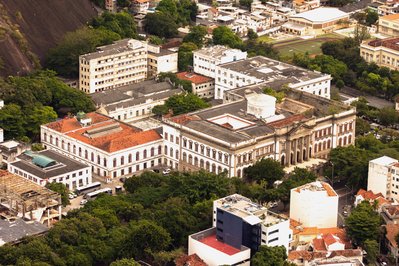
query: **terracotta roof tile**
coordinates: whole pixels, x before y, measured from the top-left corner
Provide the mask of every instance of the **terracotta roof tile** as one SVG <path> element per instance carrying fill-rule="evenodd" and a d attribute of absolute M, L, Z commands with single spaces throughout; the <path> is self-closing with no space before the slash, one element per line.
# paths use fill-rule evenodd
<path fill-rule="evenodd" d="M 337 237 L 330 233 L 323 235 L 323 237 L 322 238 L 326 246 L 329 246 L 333 244 L 338 243 L 344 244 L 343 241 L 342 241 Z"/>
<path fill-rule="evenodd" d="M 180 115 L 173 117 L 171 117 L 170 120 L 171 121 L 175 123 L 184 125 L 185 124 L 190 121 L 199 120 L 201 119 L 197 117 L 191 115 L 183 114 L 184 115 Z"/>
<path fill-rule="evenodd" d="M 391 20 L 398 20 L 399 18 L 399 14 L 389 14 L 391 15 L 386 15 L 381 17 L 380 19 Z"/>
<path fill-rule="evenodd" d="M 381 206 L 385 204 L 389 203 L 389 201 L 383 197 L 382 193 L 375 194 L 370 190 L 368 191 L 361 189 L 357 192 L 357 196 L 362 196 L 364 200 L 367 200 L 371 202 L 377 201 L 379 206 Z"/>
<path fill-rule="evenodd" d="M 397 247 L 397 244 L 395 239 L 399 232 L 399 224 L 388 223 L 386 226 L 386 237 L 390 243 L 393 247 Z"/>
<path fill-rule="evenodd" d="M 212 78 L 194 73 L 190 72 L 179 72 L 181 73 L 177 73 L 176 75 L 178 79 L 190 81 L 195 84 L 200 84 L 209 82 L 213 80 Z"/>
<path fill-rule="evenodd" d="M 325 243 L 326 242 L 322 239 L 320 238 L 316 238 L 312 240 L 312 245 L 315 251 L 326 251 L 327 249 Z"/>
<path fill-rule="evenodd" d="M 194 254 L 190 255 L 184 255 L 176 259 L 175 262 L 176 266 L 207 266 L 207 265 L 197 254 Z"/>
<path fill-rule="evenodd" d="M 269 123 L 268 125 L 277 128 L 279 128 L 287 126 L 295 122 L 301 121 L 301 120 L 305 118 L 305 116 L 301 114 L 298 114 L 294 115 L 284 119 Z"/>

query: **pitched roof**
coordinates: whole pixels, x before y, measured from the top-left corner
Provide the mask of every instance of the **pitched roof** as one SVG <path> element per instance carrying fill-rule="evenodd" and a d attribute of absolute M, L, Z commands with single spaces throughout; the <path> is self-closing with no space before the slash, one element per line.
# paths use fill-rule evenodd
<path fill-rule="evenodd" d="M 212 78 L 194 73 L 190 72 L 179 72 L 181 73 L 177 73 L 176 75 L 178 79 L 190 81 L 195 84 L 200 84 L 209 82 L 213 80 Z"/>
<path fill-rule="evenodd" d="M 156 130 L 151 130 L 143 131 L 132 126 L 118 121 L 104 115 L 96 113 L 90 113 L 85 116 L 92 119 L 90 126 L 84 126 L 79 123 L 76 117 L 72 118 L 67 118 L 44 125 L 47 127 L 59 131 L 65 135 L 105 151 L 108 152 L 114 152 L 158 140 L 163 139 Z"/>
<path fill-rule="evenodd" d="M 327 249 L 325 243 L 325 241 L 321 238 L 316 238 L 312 240 L 312 245 L 314 250 L 317 251 L 326 251 Z"/>
<path fill-rule="evenodd" d="M 371 202 L 377 201 L 379 206 L 389 203 L 389 201 L 383 197 L 382 193 L 378 193 L 376 194 L 372 192 L 372 190 L 367 191 L 363 189 L 359 189 L 359 190 L 356 195 L 358 196 L 362 196 L 364 200 L 367 200 Z"/>
<path fill-rule="evenodd" d="M 329 233 L 324 235 L 323 236 L 322 238 L 326 246 L 329 246 L 333 244 L 338 243 L 344 244 L 339 237 L 332 235 L 334 234 Z"/>

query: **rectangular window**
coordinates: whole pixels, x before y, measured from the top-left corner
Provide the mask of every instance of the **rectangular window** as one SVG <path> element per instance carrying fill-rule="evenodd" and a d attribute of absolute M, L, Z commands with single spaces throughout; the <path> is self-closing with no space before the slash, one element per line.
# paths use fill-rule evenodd
<path fill-rule="evenodd" d="M 274 230 L 268 233 L 268 235 L 274 234 L 279 232 L 279 229 L 275 229 L 277 230 Z"/>
<path fill-rule="evenodd" d="M 269 244 L 273 242 L 278 241 L 278 237 L 274 238 L 268 241 L 268 245 Z"/>

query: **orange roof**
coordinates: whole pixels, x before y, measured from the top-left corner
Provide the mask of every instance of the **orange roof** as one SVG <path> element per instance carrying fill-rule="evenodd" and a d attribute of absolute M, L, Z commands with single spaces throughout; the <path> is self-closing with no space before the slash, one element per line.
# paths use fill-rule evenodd
<path fill-rule="evenodd" d="M 379 19 L 389 20 L 393 21 L 394 20 L 398 20 L 399 18 L 399 14 L 391 14 L 389 15 L 383 16 Z"/>
<path fill-rule="evenodd" d="M 329 196 L 337 196 L 337 194 L 334 190 L 328 183 L 322 182 L 323 187 L 326 191 L 328 195 Z"/>
<path fill-rule="evenodd" d="M 312 245 L 315 251 L 326 251 L 327 249 L 325 243 L 326 242 L 322 239 L 320 238 L 316 238 L 312 240 Z"/>
<path fill-rule="evenodd" d="M 133 0 L 133 2 L 144 3 L 146 3 L 150 1 L 148 0 Z"/>
<path fill-rule="evenodd" d="M 388 223 L 386 226 L 386 237 L 390 243 L 393 247 L 397 247 L 396 239 L 395 239 L 399 232 L 399 224 Z"/>
<path fill-rule="evenodd" d="M 200 118 L 196 117 L 190 115 L 184 114 L 183 115 L 179 115 L 174 117 L 171 117 L 170 120 L 171 121 L 175 123 L 184 125 L 185 124 L 190 121 L 196 120 L 200 120 L 198 119 Z"/>
<path fill-rule="evenodd" d="M 326 246 L 329 246 L 333 244 L 338 242 L 339 243 L 344 244 L 342 240 L 341 242 L 341 239 L 337 237 L 334 237 L 334 235 L 330 233 L 323 235 L 323 237 L 322 238 Z"/>
<path fill-rule="evenodd" d="M 306 117 L 305 116 L 301 114 L 297 114 L 284 119 L 275 121 L 268 124 L 269 125 L 276 128 L 284 127 L 293 124 L 293 123 L 301 120 Z"/>
<path fill-rule="evenodd" d="M 175 260 L 175 262 L 176 266 L 184 266 L 188 265 L 191 266 L 204 266 L 208 265 L 196 254 L 193 254 L 191 255 L 183 255 Z"/>
<path fill-rule="evenodd" d="M 303 250 L 296 250 L 294 251 L 290 251 L 288 255 L 288 260 L 292 260 L 291 261 L 299 259 L 303 259 L 307 261 L 311 260 L 313 255 L 312 252 Z"/>
<path fill-rule="evenodd" d="M 190 81 L 195 84 L 200 84 L 212 81 L 213 79 L 209 77 L 197 74 L 190 72 L 179 72 L 181 73 L 177 73 L 176 75 L 178 79 Z"/>
<path fill-rule="evenodd" d="M 389 203 L 389 201 L 383 197 L 382 193 L 380 193 L 376 194 L 372 192 L 372 190 L 367 191 L 363 189 L 361 189 L 357 192 L 357 196 L 362 196 L 364 200 L 367 200 L 371 202 L 377 201 L 379 206 Z"/>
<path fill-rule="evenodd" d="M 90 113 L 85 116 L 92 118 L 92 122 L 90 126 L 84 127 L 78 122 L 76 118 L 68 118 L 45 125 L 79 141 L 83 142 L 107 152 L 114 152 L 161 139 L 163 138 L 154 130 L 141 131 L 141 130 L 103 115 L 95 113 Z M 114 124 L 119 126 L 118 130 L 113 132 L 111 131 L 106 134 L 98 136 L 90 136 L 86 133 L 91 130 L 111 125 Z"/>

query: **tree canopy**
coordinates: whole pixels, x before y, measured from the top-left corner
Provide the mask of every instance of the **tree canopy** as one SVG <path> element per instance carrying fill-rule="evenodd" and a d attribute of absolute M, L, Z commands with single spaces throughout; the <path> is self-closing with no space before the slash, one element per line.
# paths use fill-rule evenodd
<path fill-rule="evenodd" d="M 196 95 L 191 93 L 186 93 L 184 94 L 175 95 L 166 100 L 165 105 L 159 105 L 154 107 L 152 111 L 154 114 L 161 115 L 168 113 L 170 109 L 173 113 L 173 115 L 177 115 L 191 112 L 208 107 L 210 105 L 202 99 Z"/>
<path fill-rule="evenodd" d="M 240 48 L 244 45 L 242 41 L 231 29 L 226 26 L 220 26 L 216 28 L 212 31 L 213 37 L 213 44 L 216 45 L 226 45 L 232 48 Z"/>

